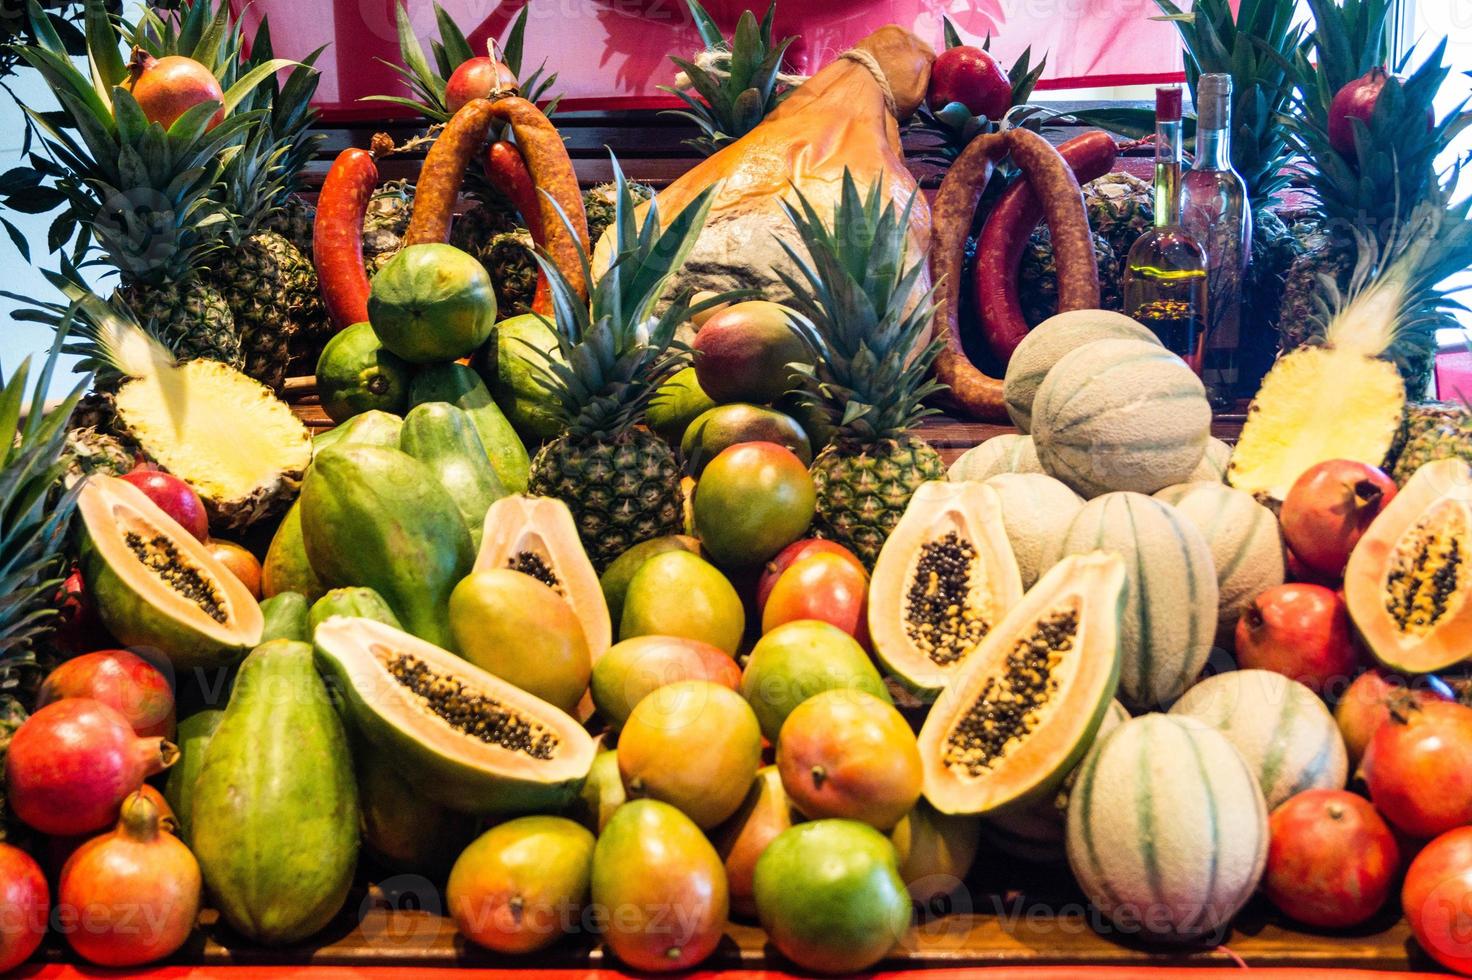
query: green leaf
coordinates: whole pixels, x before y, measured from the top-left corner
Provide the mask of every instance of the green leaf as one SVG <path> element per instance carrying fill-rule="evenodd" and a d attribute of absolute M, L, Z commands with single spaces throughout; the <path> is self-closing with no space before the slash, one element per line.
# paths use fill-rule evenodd
<path fill-rule="evenodd" d="M 724 45 L 725 39 L 715 21 L 707 12 L 698 0 L 687 0 L 687 4 L 700 37 L 708 50 L 716 50 Z"/>
<path fill-rule="evenodd" d="M 964 42 L 954 24 L 948 16 L 942 15 L 945 48 L 949 49 L 962 46 Z"/>
<path fill-rule="evenodd" d="M 524 55 L 524 39 L 529 9 L 528 5 L 522 7 L 513 20 L 501 49 L 502 60 L 520 81 Z"/>
<path fill-rule="evenodd" d="M 93 72 L 100 82 L 104 93 L 109 92 L 129 75 L 119 49 L 117 34 L 103 0 L 86 0 L 84 22 L 89 58 Z"/>
<path fill-rule="evenodd" d="M 273 59 L 254 67 L 231 86 L 225 93 L 224 105 L 227 115 L 234 112 L 235 108 L 263 81 L 277 72 L 286 68 L 299 67 L 300 63 L 287 59 Z"/>
<path fill-rule="evenodd" d="M 31 262 L 29 242 L 16 226 L 4 217 L 0 217 L 0 224 L 5 230 L 17 250 L 26 262 Z"/>
<path fill-rule="evenodd" d="M 749 86 L 752 74 L 758 64 L 757 57 L 761 52 L 760 36 L 755 17 L 751 10 L 746 10 L 739 19 L 731 46 L 729 69 L 729 85 L 737 91 L 741 91 Z"/>
<path fill-rule="evenodd" d="M 65 59 L 69 53 L 57 33 L 52 20 L 36 0 L 27 0 L 27 10 L 33 33 L 41 46 L 50 53 Z M 23 57 L 25 49 L 20 49 Z"/>
<path fill-rule="evenodd" d="M 437 2 L 434 6 L 436 19 L 440 35 L 440 41 L 445 57 L 445 63 L 453 69 L 476 56 L 465 37 L 453 20 Z"/>

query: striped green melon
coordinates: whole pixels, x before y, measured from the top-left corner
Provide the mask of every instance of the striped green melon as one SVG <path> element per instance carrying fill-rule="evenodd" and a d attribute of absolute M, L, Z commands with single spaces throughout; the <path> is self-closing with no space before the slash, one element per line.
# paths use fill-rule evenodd
<path fill-rule="evenodd" d="M 1032 431 L 1042 468 L 1087 498 L 1115 490 L 1151 493 L 1189 478 L 1203 458 L 1210 433 L 1211 411 L 1201 380 L 1179 357 L 1156 344 L 1126 338 L 1090 342 L 1064 356 L 1045 377 L 1035 399 Z"/>
<path fill-rule="evenodd" d="M 1137 321 L 1117 312 L 1094 309 L 1060 313 L 1045 320 L 1032 329 L 1016 348 L 1007 364 L 1004 383 L 1004 397 L 1008 414 L 1023 433 L 1030 432 L 1034 398 L 1048 371 L 1068 353 L 1088 343 L 1104 339 L 1134 339 L 1159 345 L 1156 335 Z"/>
<path fill-rule="evenodd" d="M 1233 647 L 1235 628 L 1242 611 L 1257 595 L 1269 588 L 1283 584 L 1285 577 L 1285 555 L 1278 518 L 1251 495 L 1218 482 L 1202 482 L 1177 485 L 1158 492 L 1155 497 L 1174 507 L 1200 530 L 1212 552 L 1219 589 L 1217 645 L 1229 650 Z"/>
<path fill-rule="evenodd" d="M 1065 531 L 1083 505 L 1083 500 L 1062 483 L 1042 473 L 1004 473 L 990 478 L 984 482 L 996 491 L 1003 524 L 1014 553 L 1024 589 L 1030 589 L 1048 567 L 1047 559 L 1056 551 Z"/>
<path fill-rule="evenodd" d="M 1195 681 L 1211 653 L 1217 620 L 1218 590 L 1210 548 L 1196 527 L 1170 506 L 1138 493 L 1111 493 L 1088 502 L 1070 525 L 1061 542 L 1057 557 L 1103 550 L 1123 556 L 1128 572 L 1127 596 L 1121 631 L 1121 668 L 1119 698 L 1134 711 L 1156 710 L 1173 700 Z"/>
<path fill-rule="evenodd" d="M 1190 483 L 1201 482 L 1211 482 L 1224 483 L 1233 448 L 1221 439 L 1213 437 L 1208 440 L 1205 452 L 1201 461 L 1186 482 Z"/>
<path fill-rule="evenodd" d="M 1068 799 L 1078 773 L 1077 768 L 1066 777 L 1058 794 L 1025 807 L 1004 809 L 981 818 L 981 834 L 994 848 L 1014 858 L 1039 864 L 1061 864 L 1066 861 L 1066 818 Z M 1099 741 L 1130 718 L 1128 711 L 1116 699 L 1111 704 L 1093 740 Z"/>
<path fill-rule="evenodd" d="M 1032 437 L 1013 434 L 1006 434 L 994 437 L 967 451 L 951 465 L 946 478 L 953 482 L 982 481 L 1003 473 L 1038 473 L 1042 471 Z"/>
<path fill-rule="evenodd" d="M 1344 789 L 1349 771 L 1346 747 L 1336 721 L 1320 698 L 1304 685 L 1275 672 L 1263 670 L 1239 670 L 1213 676 L 1192 687 L 1171 709 L 1170 715 L 1192 717 L 1220 731 L 1235 746 L 1257 776 L 1270 811 L 1290 797 L 1308 789 Z"/>
<path fill-rule="evenodd" d="M 1067 855 L 1072 872 L 1087 897 L 1122 934 L 1160 942 L 1222 942 L 1233 918 L 1256 889 L 1265 865 L 1269 836 L 1265 800 L 1247 763 L 1222 734 L 1191 718 L 1151 714 L 1128 721 L 1095 745 L 1080 768 L 1067 814 Z"/>

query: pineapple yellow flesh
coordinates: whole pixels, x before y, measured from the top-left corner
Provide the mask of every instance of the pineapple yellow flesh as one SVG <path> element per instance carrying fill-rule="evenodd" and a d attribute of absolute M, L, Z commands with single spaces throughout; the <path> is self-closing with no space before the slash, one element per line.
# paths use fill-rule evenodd
<path fill-rule="evenodd" d="M 1350 459 L 1381 467 L 1396 441 L 1406 404 L 1405 385 L 1393 364 L 1346 350 L 1306 346 L 1281 357 L 1266 376 L 1254 400 L 1228 468 L 1228 482 L 1236 488 L 1282 501 L 1297 478 L 1308 468 L 1330 459 Z"/>
<path fill-rule="evenodd" d="M 248 525 L 288 501 L 311 459 L 311 435 L 299 419 L 269 389 L 228 366 L 213 361 L 195 360 L 173 367 L 162 368 L 124 383 L 115 396 L 119 423 L 150 459 L 191 485 L 206 503 L 217 530 Z"/>

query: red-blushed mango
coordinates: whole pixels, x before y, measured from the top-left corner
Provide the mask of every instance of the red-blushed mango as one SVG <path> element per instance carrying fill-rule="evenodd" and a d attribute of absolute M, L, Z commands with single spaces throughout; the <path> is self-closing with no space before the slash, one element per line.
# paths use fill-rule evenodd
<path fill-rule="evenodd" d="M 696 371 L 701 387 L 718 403 L 741 401 L 764 403 L 778 399 L 793 386 L 791 363 L 811 362 L 811 354 L 803 341 L 788 323 L 789 310 L 769 301 L 749 301 L 728 307 L 711 316 L 699 329 L 694 342 Z"/>
<path fill-rule="evenodd" d="M 684 430 L 680 445 L 689 472 L 699 478 L 711 460 L 733 445 L 749 442 L 770 442 L 787 447 L 806 465 L 811 465 L 813 456 L 811 440 L 801 424 L 790 415 L 778 410 L 745 403 L 731 403 L 710 408 L 693 419 Z"/>
<path fill-rule="evenodd" d="M 732 912 L 747 918 L 755 918 L 756 912 L 753 881 L 756 863 L 770 842 L 794 824 L 794 812 L 776 766 L 766 766 L 759 770 L 750 790 L 738 811 L 710 835 L 723 859 L 728 881 Z"/>
<path fill-rule="evenodd" d="M 716 564 L 723 567 L 749 567 L 761 565 L 808 531 L 815 511 L 816 496 L 813 481 L 801 459 L 785 447 L 769 442 L 740 443 L 721 452 L 706 468 L 696 488 L 693 509 L 697 535 Z"/>
<path fill-rule="evenodd" d="M 830 623 L 853 636 L 864 646 L 869 646 L 867 622 L 867 600 L 869 580 L 866 572 L 847 557 L 829 553 L 818 553 L 797 562 L 784 572 L 775 584 L 763 608 L 762 631 L 767 632 L 785 623 L 801 620 L 817 620 Z"/>
<path fill-rule="evenodd" d="M 652 635 L 632 638 L 613 645 L 594 667 L 591 688 L 592 701 L 613 727 L 620 728 L 634 709 L 648 694 L 666 685 L 688 680 L 712 681 L 734 690 L 740 689 L 741 669 L 734 659 L 723 650 L 704 642 L 677 637 Z"/>

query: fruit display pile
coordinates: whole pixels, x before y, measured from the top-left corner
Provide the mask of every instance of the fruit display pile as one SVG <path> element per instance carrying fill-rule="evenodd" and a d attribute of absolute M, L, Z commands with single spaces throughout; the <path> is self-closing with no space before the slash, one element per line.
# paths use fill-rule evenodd
<path fill-rule="evenodd" d="M 940 56 L 907 31 L 885 27 L 805 81 L 782 73 L 784 42 L 748 12 L 730 40 L 691 2 L 714 60 L 679 61 L 705 161 L 657 194 L 624 176 L 584 194 L 552 120 L 551 74 L 521 71 L 521 17 L 497 60 L 478 56 L 444 15 L 429 60 L 400 10 L 408 103 L 435 123 L 417 183 L 377 185 L 384 141 L 338 154 L 310 218 L 296 193 L 310 145 L 312 67 L 272 59 L 268 33 L 246 47 L 224 4 L 125 24 L 89 3 L 84 67 L 45 29 L 19 55 L 54 83 L 63 111 L 43 127 L 61 172 L 46 175 L 68 222 L 114 262 L 140 241 L 99 216 L 119 183 L 168 193 L 176 209 L 110 299 L 92 294 L 69 263 L 49 277 L 66 299 L 22 314 L 55 325 L 59 341 L 33 385 L 24 366 L 1 389 L 0 570 L 0 895 L 0 972 L 52 945 L 99 966 L 137 966 L 180 954 L 212 908 L 217 940 L 299 952 L 350 920 L 357 890 L 396 875 L 431 885 L 462 939 L 511 963 L 593 934 L 616 963 L 636 971 L 680 971 L 708 962 L 732 921 L 757 922 L 785 963 L 834 975 L 870 969 L 991 866 L 1065 868 L 1104 932 L 1150 946 L 1219 945 L 1254 900 L 1318 934 L 1363 927 L 1399 904 L 1422 949 L 1450 968 L 1472 972 L 1472 951 L 1453 911 L 1472 894 L 1472 700 L 1458 673 L 1472 651 L 1472 410 L 1414 398 L 1426 333 L 1447 311 L 1437 281 L 1472 257 L 1472 226 L 1444 176 L 1423 173 L 1383 242 L 1366 233 L 1343 292 L 1324 274 L 1308 346 L 1286 348 L 1266 376 L 1235 446 L 1212 436 L 1213 413 L 1201 378 L 1144 325 L 1110 308 L 1113 240 L 1143 226 L 1108 135 L 1091 131 L 1056 149 L 1031 128 L 1000 124 L 1040 72 L 953 41 Z M 1385 100 L 1430 100 L 1441 55 L 1403 85 L 1381 73 L 1324 119 L 1272 137 L 1312 161 L 1353 148 L 1368 173 Z M 937 403 L 1012 424 L 947 464 L 921 425 Z M 949 168 L 932 203 L 920 196 L 898 150 L 896 117 L 917 114 Z M 307 360 L 332 428 L 314 436 L 277 394 L 292 363 Z M 834 163 L 774 178 L 771 147 L 824 143 L 814 119 L 843 124 Z M 43 402 L 62 350 L 82 355 L 88 379 L 56 407 Z M 1315 9 L 1320 50 L 1375 6 Z M 966 350 L 979 328 L 1006 369 L 990 378 Z M 1401 146 L 1438 147 L 1460 123 L 1448 119 Z"/>

